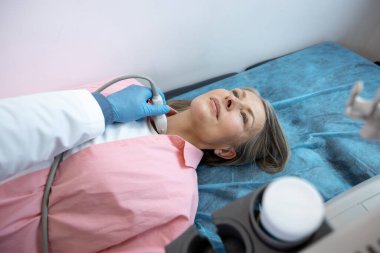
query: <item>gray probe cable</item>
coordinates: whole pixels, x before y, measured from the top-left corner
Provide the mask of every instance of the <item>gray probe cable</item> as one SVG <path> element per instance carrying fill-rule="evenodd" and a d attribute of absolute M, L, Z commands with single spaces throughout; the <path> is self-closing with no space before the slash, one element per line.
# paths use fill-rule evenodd
<path fill-rule="evenodd" d="M 150 78 L 142 76 L 134 75 L 126 75 L 114 79 L 108 82 L 95 91 L 98 92 L 100 92 L 104 90 L 115 83 L 126 79 L 137 78 L 145 80 L 149 82 L 151 86 L 153 96 L 155 96 L 160 95 L 155 84 L 154 83 Z"/>
<path fill-rule="evenodd" d="M 48 206 L 49 196 L 52 184 L 58 167 L 63 158 L 64 152 L 56 156 L 52 164 L 44 191 L 42 205 L 42 229 L 43 251 L 45 253 L 49 252 L 48 246 L 49 248 L 48 239 Z M 133 75 L 126 75 L 114 79 L 108 82 L 96 90 L 96 92 L 100 92 L 107 88 L 115 83 L 125 79 L 136 78 L 142 79 L 148 81 L 151 86 L 153 97 L 160 96 L 156 86 L 152 80 L 148 78 L 143 76 Z"/>
<path fill-rule="evenodd" d="M 42 227 L 43 247 L 43 251 L 44 253 L 48 253 L 49 252 L 48 247 L 48 228 L 47 230 L 48 222 L 47 216 L 48 214 L 48 200 L 51 188 L 58 166 L 62 160 L 63 156 L 64 153 L 62 153 L 55 157 L 51 167 L 45 188 L 43 196 L 42 213 Z"/>

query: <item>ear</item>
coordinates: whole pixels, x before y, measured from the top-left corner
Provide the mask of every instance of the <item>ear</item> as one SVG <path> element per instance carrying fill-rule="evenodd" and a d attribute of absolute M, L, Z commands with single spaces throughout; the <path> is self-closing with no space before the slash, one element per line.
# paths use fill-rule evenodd
<path fill-rule="evenodd" d="M 233 158 L 236 157 L 236 152 L 234 148 L 229 148 L 225 149 L 216 149 L 214 150 L 214 154 L 224 159 L 228 160 Z"/>

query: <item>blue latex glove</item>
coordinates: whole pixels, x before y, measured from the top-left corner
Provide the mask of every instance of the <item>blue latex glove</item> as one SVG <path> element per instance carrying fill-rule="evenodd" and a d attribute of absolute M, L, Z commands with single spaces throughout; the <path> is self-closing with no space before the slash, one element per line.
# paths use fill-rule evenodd
<path fill-rule="evenodd" d="M 161 90 L 158 91 L 163 99 L 164 105 L 154 105 L 147 103 L 148 99 L 152 98 L 152 93 L 151 89 L 143 86 L 133 85 L 129 86 L 106 97 L 97 92 L 93 93 L 94 96 L 98 102 L 102 109 L 103 113 L 105 117 L 106 124 L 116 122 L 120 122 L 124 123 L 141 119 L 148 116 L 152 116 L 164 114 L 168 113 L 170 109 L 167 105 L 163 94 Z M 105 97 L 106 101 L 103 101 Z"/>

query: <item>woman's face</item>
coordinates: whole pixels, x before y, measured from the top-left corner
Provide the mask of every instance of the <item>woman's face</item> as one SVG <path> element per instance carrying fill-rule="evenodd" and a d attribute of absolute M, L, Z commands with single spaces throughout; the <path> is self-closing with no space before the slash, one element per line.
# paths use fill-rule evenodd
<path fill-rule="evenodd" d="M 222 89 L 216 89 L 201 95 L 192 100 L 191 105 L 191 118 L 193 122 L 192 126 L 199 139 L 203 142 L 205 149 L 214 149 L 235 148 L 257 134 L 263 128 L 265 121 L 265 111 L 264 106 L 261 100 L 254 92 L 241 89 L 228 90 Z"/>

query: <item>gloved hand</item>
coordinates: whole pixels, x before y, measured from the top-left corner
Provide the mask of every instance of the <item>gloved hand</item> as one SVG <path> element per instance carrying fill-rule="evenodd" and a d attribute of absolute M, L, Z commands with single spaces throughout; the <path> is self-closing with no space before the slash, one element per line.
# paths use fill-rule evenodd
<path fill-rule="evenodd" d="M 125 88 L 106 97 L 97 92 L 93 93 L 94 96 L 100 105 L 105 116 L 106 124 L 116 122 L 120 122 L 124 123 L 141 119 L 148 116 L 152 116 L 164 114 L 168 113 L 170 109 L 167 105 L 162 91 L 159 91 L 161 96 L 163 99 L 163 105 L 155 105 L 147 103 L 148 99 L 152 98 L 152 93 L 151 89 L 143 86 L 132 85 Z M 105 97 L 111 108 L 104 110 L 104 101 L 100 102 Z M 112 119 L 108 118 L 111 116 Z M 112 115 L 108 114 L 110 114 L 110 110 Z M 103 98 L 99 97 L 102 96 Z"/>

